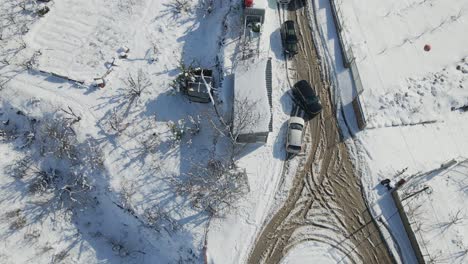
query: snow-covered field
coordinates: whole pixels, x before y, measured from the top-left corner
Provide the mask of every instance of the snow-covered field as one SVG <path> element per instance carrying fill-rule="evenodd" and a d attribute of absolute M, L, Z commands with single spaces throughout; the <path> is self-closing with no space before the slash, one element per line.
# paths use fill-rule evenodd
<path fill-rule="evenodd" d="M 343 60 L 335 26 L 332 18 L 331 7 L 328 1 L 315 0 L 313 6 L 318 18 L 319 27 L 317 31 L 324 45 L 323 54 L 327 68 L 336 79 L 332 80 L 345 115 L 348 127 L 355 138 L 347 141 L 356 159 L 356 166 L 363 176 L 362 180 L 374 215 L 389 225 L 391 232 L 387 232 L 384 223 L 381 227 L 391 246 L 404 263 L 412 263 L 416 260 L 409 249 L 409 243 L 389 195 L 379 182 L 385 178 L 394 179 L 431 170 L 454 158 L 468 156 L 468 143 L 466 136 L 468 129 L 468 116 L 464 108 L 468 103 L 468 51 L 466 30 L 468 26 L 468 3 L 462 0 L 440 1 L 415 0 L 411 1 L 335 1 L 343 28 L 345 50 L 352 51 L 364 89 L 360 97 L 368 124 L 365 130 L 357 131 L 350 103 L 358 91 L 354 84 L 350 70 L 343 67 Z M 434 241 L 433 249 L 445 250 L 444 242 Z M 426 44 L 431 46 L 430 52 L 423 49 Z M 342 122 L 342 127 L 346 130 L 346 125 Z M 449 251 L 456 252 L 454 247 Z M 449 262 L 454 259 L 445 259 Z"/>
<path fill-rule="evenodd" d="M 8 25 L 0 41 L 0 118 L 1 124 L 0 159 L 1 210 L 0 233 L 1 238 L 0 263 L 45 263 L 62 261 L 80 263 L 202 263 L 207 255 L 211 263 L 238 263 L 244 261 L 266 217 L 279 182 L 285 156 L 284 143 L 285 125 L 292 103 L 284 93 L 288 88 L 281 48 L 275 1 L 264 2 L 267 13 L 261 41 L 260 58 L 273 57 L 273 129 L 267 144 L 250 146 L 235 164 L 246 171 L 248 188 L 230 199 L 229 210 L 219 209 L 220 218 L 210 216 L 215 206 L 203 204 L 223 186 L 205 186 L 193 180 L 187 188 L 187 176 L 207 164 L 222 164 L 226 154 L 226 138 L 213 128 L 211 120 L 216 120 L 212 105 L 192 103 L 172 88 L 173 81 L 181 71 L 181 63 L 214 69 L 222 109 L 228 109 L 238 50 L 241 8 L 240 2 L 216 0 L 190 1 L 186 8 L 178 6 L 175 1 L 128 0 L 108 1 L 85 0 L 79 2 L 67 0 L 48 2 L 50 11 L 42 17 L 34 14 L 40 7 L 32 1 L 23 6 L 11 2 L 0 4 L 3 25 Z M 36 140 L 52 134 L 59 135 L 81 146 L 65 150 L 66 156 L 51 146 L 61 143 Z M 66 181 L 78 172 L 85 176 L 87 190 L 75 190 L 75 184 Z M 28 191 L 38 175 L 45 175 L 44 190 L 33 194 Z M 104 77 L 106 84 L 104 88 L 92 87 L 93 78 Z M 145 87 L 141 93 L 131 92 L 128 88 L 134 81 Z M 76 192 L 86 194 L 90 201 L 75 201 Z M 126 45 L 130 50 L 126 59 L 117 58 Z M 69 199 L 67 204 L 62 204 L 64 192 Z M 26 164 L 27 170 L 11 164 Z"/>
<path fill-rule="evenodd" d="M 446 168 L 437 168 L 433 171 L 412 176 L 410 181 L 406 184 L 398 191 L 403 200 L 402 202 L 412 228 L 414 231 L 426 263 L 468 263 L 468 214 L 466 206 L 468 202 L 468 164 L 467 160 L 460 160 L 459 163 Z"/>
<path fill-rule="evenodd" d="M 283 173 L 285 124 L 292 104 L 285 92 L 289 89 L 281 48 L 275 0 L 255 1 L 266 8 L 259 58 L 273 57 L 273 130 L 266 145 L 253 145 L 244 152 L 236 163 L 238 167 L 246 169 L 248 192 L 245 187 L 231 197 L 228 210 L 219 209 L 222 217 L 212 217 L 213 210 L 219 203 L 206 206 L 208 198 L 219 194 L 201 183 L 186 180 L 197 168 L 224 163 L 227 139 L 211 126 L 216 117 L 210 104 L 191 103 L 171 87 L 183 64 L 215 69 L 222 110 L 230 109 L 232 78 L 238 58 L 242 8 L 238 1 L 208 0 L 193 1 L 187 6 L 178 6 L 174 0 L 89 0 L 79 1 L 65 0 L 46 3 L 51 10 L 42 17 L 34 13 L 42 7 L 33 1 L 8 1 L 0 3 L 0 107 L 0 226 L 0 263 L 45 263 L 62 261 L 76 263 L 156 263 L 200 263 L 206 259 L 211 263 L 245 263 L 250 249 L 275 203 L 274 197 Z M 389 224 L 390 232 L 384 232 L 395 252 L 400 252 L 404 263 L 414 263 L 400 220 L 394 217 L 394 208 L 385 189 L 377 184 L 381 179 L 404 177 L 436 168 L 447 160 L 468 156 L 468 114 L 463 106 L 468 106 L 468 3 L 463 0 L 352 1 L 336 1 L 344 27 L 345 47 L 353 51 L 364 89 L 361 96 L 368 124 L 366 131 L 357 132 L 353 123 L 346 117 L 355 140 L 348 141 L 374 214 Z M 314 29 L 322 58 L 342 108 L 349 114 L 349 103 L 356 92 L 349 69 L 344 68 L 329 2 L 325 0 L 313 0 L 309 6 L 317 18 Z M 432 252 L 451 252 L 439 256 L 443 261 L 463 263 L 466 259 L 457 256 L 466 248 L 467 224 L 434 227 L 421 216 L 416 219 L 431 229 L 423 238 Z M 440 173 L 427 182 L 433 191 L 430 201 L 421 205 L 422 211 L 431 215 L 431 208 L 442 208 L 447 199 L 458 199 L 457 205 L 466 204 L 466 190 L 458 185 L 462 164 L 447 172 Z M 334 263 L 345 258 L 330 248 L 322 248 L 312 242 L 293 249 L 284 259 L 284 263 L 300 263 L 306 260 Z M 437 225 L 449 222 L 458 209 L 454 208 L 437 217 Z M 90 86 L 96 77 L 104 77 L 107 85 L 102 89 Z M 136 93 L 128 90 L 134 80 L 146 88 Z M 128 59 L 117 58 L 124 46 L 129 47 Z M 425 44 L 431 44 L 430 52 L 422 50 Z M 71 174 L 80 180 L 69 182 Z M 89 199 L 76 201 L 83 194 Z M 291 163 L 291 172 L 298 163 Z M 438 235 L 444 239 L 432 239 Z"/>

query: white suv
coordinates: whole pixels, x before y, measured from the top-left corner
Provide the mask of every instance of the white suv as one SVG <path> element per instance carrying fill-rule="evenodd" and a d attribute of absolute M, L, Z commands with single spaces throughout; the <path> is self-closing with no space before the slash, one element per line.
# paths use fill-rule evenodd
<path fill-rule="evenodd" d="M 291 117 L 288 123 L 288 132 L 286 146 L 286 151 L 289 153 L 293 154 L 297 154 L 301 152 L 302 148 L 302 136 L 305 122 L 303 118 L 295 116 Z"/>

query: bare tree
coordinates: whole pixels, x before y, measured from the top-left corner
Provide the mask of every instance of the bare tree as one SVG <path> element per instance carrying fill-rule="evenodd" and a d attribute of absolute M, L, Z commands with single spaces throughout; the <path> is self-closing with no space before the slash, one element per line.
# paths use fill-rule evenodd
<path fill-rule="evenodd" d="M 241 99 L 234 99 L 234 106 L 235 112 L 231 122 L 228 123 L 222 116 L 218 115 L 219 119 L 217 123 L 215 120 L 210 120 L 211 123 L 215 130 L 229 139 L 230 145 L 229 154 L 231 162 L 234 162 L 237 156 L 244 150 L 247 145 L 245 143 L 241 143 L 237 141 L 238 137 L 242 134 L 249 133 L 253 131 L 258 124 L 262 117 L 256 110 L 256 102 L 252 101 L 247 98 Z"/>

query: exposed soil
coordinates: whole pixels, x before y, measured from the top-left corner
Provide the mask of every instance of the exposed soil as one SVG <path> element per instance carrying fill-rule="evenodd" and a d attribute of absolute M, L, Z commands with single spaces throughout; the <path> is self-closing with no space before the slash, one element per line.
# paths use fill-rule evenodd
<path fill-rule="evenodd" d="M 321 114 L 309 121 L 312 147 L 304 167 L 297 172 L 294 181 L 293 186 L 285 203 L 266 225 L 257 239 L 249 257 L 248 263 L 256 264 L 261 263 L 279 263 L 291 248 L 300 243 L 307 241 L 313 241 L 329 245 L 342 253 L 346 257 L 341 260 L 345 263 L 390 263 L 394 262 L 385 245 L 366 207 L 361 190 L 361 184 L 358 176 L 355 172 L 346 145 L 341 140 L 336 117 L 331 100 L 329 85 L 320 79 L 320 68 L 305 8 L 297 5 L 301 1 L 297 0 L 296 8 L 289 8 L 296 11 L 288 11 L 287 18 L 296 21 L 296 29 L 299 33 L 299 53 L 290 61 L 297 70 L 297 78 L 308 80 L 315 88 L 320 97 L 324 109 Z"/>

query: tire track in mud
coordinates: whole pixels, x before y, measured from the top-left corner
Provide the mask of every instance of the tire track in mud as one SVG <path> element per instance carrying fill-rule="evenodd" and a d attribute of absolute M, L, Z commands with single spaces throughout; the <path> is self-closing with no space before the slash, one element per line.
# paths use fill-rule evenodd
<path fill-rule="evenodd" d="M 248 264 L 266 263 L 271 264 L 280 262 L 290 249 L 299 244 L 308 241 L 313 241 L 326 244 L 339 251 L 345 257 L 341 260 L 345 263 L 390 263 L 394 262 L 383 243 L 367 209 L 362 195 L 360 180 L 356 174 L 345 144 L 340 137 L 339 129 L 330 91 L 328 84 L 322 82 L 320 74 L 320 66 L 308 21 L 306 8 L 301 7 L 288 12 L 289 19 L 295 21 L 299 39 L 299 52 L 292 61 L 297 71 L 298 78 L 308 80 L 315 88 L 320 97 L 324 108 L 321 114 L 309 121 L 309 130 L 312 141 L 312 147 L 305 164 L 297 173 L 293 181 L 293 185 L 284 204 L 264 227 L 257 239 L 249 257 Z M 297 6 L 302 1 L 297 0 L 291 4 Z"/>

